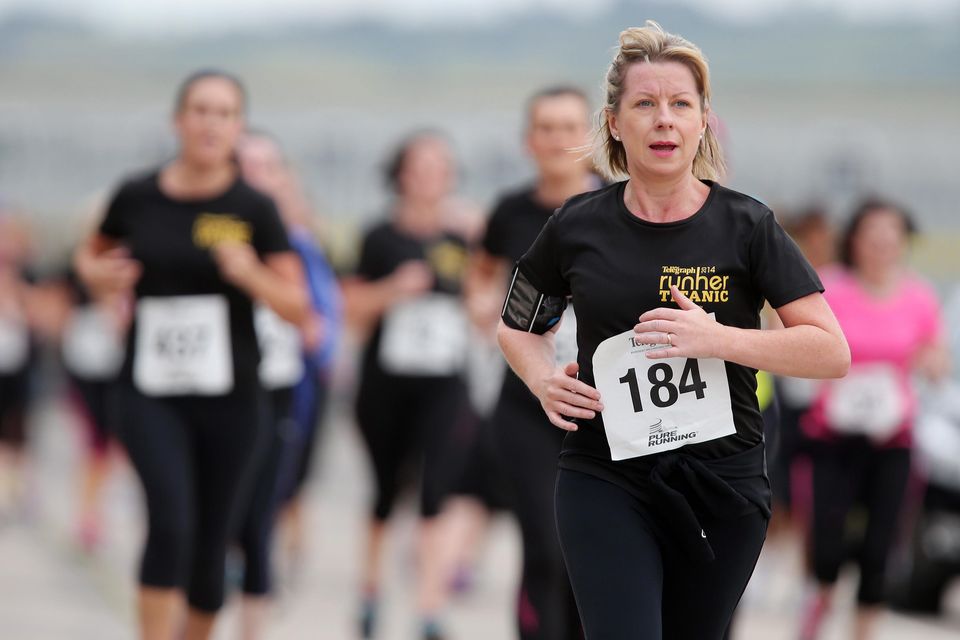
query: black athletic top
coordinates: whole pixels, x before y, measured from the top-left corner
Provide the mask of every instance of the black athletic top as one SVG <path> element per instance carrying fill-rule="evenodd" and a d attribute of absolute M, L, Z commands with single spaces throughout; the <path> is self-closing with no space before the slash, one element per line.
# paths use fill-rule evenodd
<path fill-rule="evenodd" d="M 433 273 L 434 280 L 431 292 L 460 297 L 467 260 L 467 243 L 463 238 L 453 232 L 444 232 L 432 238 L 421 238 L 406 234 L 387 221 L 377 224 L 365 234 L 355 274 L 365 280 L 374 281 L 388 276 L 403 263 L 412 260 L 424 261 Z M 378 358 L 384 319 L 380 317 L 363 354 L 363 370 L 365 375 L 376 374 L 385 375 Z"/>
<path fill-rule="evenodd" d="M 509 260 L 511 264 L 516 263 L 536 240 L 544 225 L 557 209 L 544 205 L 535 198 L 535 186 L 528 186 L 519 190 L 506 194 L 496 205 L 488 221 L 482 244 L 485 251 L 493 256 Z M 539 402 L 513 370 L 508 368 L 506 372 L 498 401 L 502 407 L 508 407 L 512 410 L 526 410 L 536 415 L 549 424 L 540 406 Z"/>
<path fill-rule="evenodd" d="M 223 194 L 209 199 L 186 201 L 172 199 L 161 191 L 158 180 L 159 171 L 125 181 L 113 197 L 99 232 L 121 242 L 144 268 L 135 290 L 136 298 L 218 294 L 225 296 L 228 302 L 235 387 L 256 384 L 259 349 L 253 322 L 253 304 L 248 295 L 222 278 L 210 251 L 211 247 L 222 240 L 249 242 L 261 258 L 268 254 L 291 251 L 287 236 L 273 201 L 238 178 Z M 131 379 L 137 331 L 136 320 L 130 331 L 122 379 Z"/>
<path fill-rule="evenodd" d="M 624 181 L 594 192 L 574 197 L 552 216 L 531 248 L 519 261 L 519 269 L 542 293 L 553 296 L 572 295 L 577 314 L 580 379 L 594 387 L 592 356 L 603 340 L 633 328 L 642 313 L 658 307 L 676 308 L 670 296 L 669 285 L 675 285 L 722 324 L 749 329 L 760 328 L 760 311 L 766 299 L 775 308 L 823 289 L 818 276 L 766 206 L 751 198 L 709 181 L 710 192 L 701 209 L 681 222 L 653 223 L 637 218 L 624 206 Z M 586 472 L 613 482 L 640 496 L 648 486 L 650 471 L 664 453 L 613 462 L 604 433 L 601 415 L 591 420 L 577 419 L 580 429 L 567 435 L 561 455 L 560 467 Z M 726 368 L 736 434 L 684 447 L 678 450 L 697 459 L 714 460 L 756 448 L 762 441 L 762 422 L 756 396 L 756 370 L 727 361 Z"/>

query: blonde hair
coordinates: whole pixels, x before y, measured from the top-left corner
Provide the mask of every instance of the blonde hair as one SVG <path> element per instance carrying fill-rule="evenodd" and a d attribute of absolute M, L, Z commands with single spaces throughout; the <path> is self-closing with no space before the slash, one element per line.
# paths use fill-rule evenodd
<path fill-rule="evenodd" d="M 605 103 L 597 115 L 597 126 L 595 130 L 594 158 L 599 169 L 608 179 L 615 180 L 628 175 L 626 153 L 622 142 L 614 139 L 607 120 L 607 112 L 617 111 L 624 91 L 624 83 L 627 71 L 632 64 L 644 62 L 648 63 L 673 61 L 683 64 L 691 70 L 698 88 L 702 110 L 706 113 L 709 108 L 711 95 L 708 64 L 706 58 L 698 47 L 680 36 L 665 32 L 659 24 L 651 20 L 647 20 L 644 27 L 634 27 L 621 32 L 617 52 L 608 69 L 605 79 Z M 708 122 L 693 162 L 692 173 L 699 179 L 717 180 L 724 174 L 726 169 L 719 140 Z"/>

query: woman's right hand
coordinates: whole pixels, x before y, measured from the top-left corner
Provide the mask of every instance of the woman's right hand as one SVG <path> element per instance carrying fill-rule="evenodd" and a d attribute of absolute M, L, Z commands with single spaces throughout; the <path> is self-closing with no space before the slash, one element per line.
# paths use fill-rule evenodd
<path fill-rule="evenodd" d="M 140 263 L 130 257 L 130 253 L 126 248 L 117 246 L 97 253 L 89 248 L 85 248 L 80 251 L 76 263 L 78 274 L 85 284 L 95 297 L 106 297 L 130 293 L 142 274 L 142 267 Z"/>
<path fill-rule="evenodd" d="M 603 410 L 599 391 L 577 379 L 578 364 L 573 361 L 561 367 L 556 367 L 549 376 L 542 380 L 536 391 L 536 395 L 551 423 L 559 428 L 569 431 L 578 431 L 578 426 L 564 418 L 576 418 L 591 419 L 595 417 L 596 413 Z"/>
<path fill-rule="evenodd" d="M 388 276 L 390 289 L 395 295 L 398 300 L 405 300 L 420 294 L 428 290 L 433 286 L 434 280 L 433 273 L 425 262 L 418 260 L 410 260 L 401 264 Z"/>

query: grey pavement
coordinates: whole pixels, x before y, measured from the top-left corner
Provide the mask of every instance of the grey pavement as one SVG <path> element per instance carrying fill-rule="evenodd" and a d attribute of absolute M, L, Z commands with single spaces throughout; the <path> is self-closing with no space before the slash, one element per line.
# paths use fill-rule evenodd
<path fill-rule="evenodd" d="M 81 449 L 79 432 L 62 405 L 50 401 L 34 417 L 32 436 L 33 464 L 25 510 L 0 519 L 0 640 L 122 640 L 135 638 L 134 583 L 137 555 L 143 529 L 139 489 L 130 470 L 121 468 L 113 475 L 105 494 L 107 537 L 94 555 L 83 554 L 74 543 L 72 533 L 77 472 Z M 266 640 L 353 640 L 358 589 L 358 571 L 368 484 L 363 456 L 351 423 L 339 408 L 322 440 L 317 472 L 308 490 L 310 544 L 302 563 L 282 573 L 279 598 L 272 612 Z M 512 640 L 511 611 L 520 552 L 517 529 L 508 516 L 498 516 L 491 524 L 474 589 L 452 603 L 447 622 L 452 640 Z M 796 546 L 770 544 L 745 597 L 735 636 L 739 640 L 793 640 L 803 591 Z M 416 637 L 412 595 L 415 520 L 409 508 L 390 538 L 381 640 L 409 640 Z M 943 640 L 960 638 L 960 588 L 958 584 L 950 597 L 951 609 L 947 619 L 931 620 L 885 614 L 875 640 Z M 852 591 L 848 580 L 837 593 L 837 613 L 830 621 L 823 640 L 839 640 L 850 637 Z M 219 620 L 215 640 L 239 639 L 236 598 L 232 599 Z"/>

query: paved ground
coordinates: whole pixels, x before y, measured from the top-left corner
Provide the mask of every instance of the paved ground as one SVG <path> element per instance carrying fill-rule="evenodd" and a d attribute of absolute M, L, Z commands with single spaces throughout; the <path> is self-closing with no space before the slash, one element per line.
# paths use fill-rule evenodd
<path fill-rule="evenodd" d="M 122 640 L 134 638 L 132 597 L 135 560 L 142 529 L 138 488 L 129 471 L 121 470 L 111 479 L 106 497 L 109 534 L 101 550 L 91 556 L 80 552 L 70 536 L 79 445 L 77 432 L 60 407 L 52 403 L 36 419 L 32 444 L 36 455 L 26 508 L 0 519 L 0 638 L 7 640 Z M 349 640 L 353 638 L 362 507 L 368 490 L 358 446 L 348 420 L 341 417 L 332 421 L 320 457 L 321 470 L 309 489 L 311 535 L 309 553 L 288 579 L 272 618 L 267 640 L 302 639 Z M 512 640 L 510 610 L 519 552 L 517 531 L 509 519 L 501 516 L 491 526 L 482 567 L 473 590 L 454 604 L 449 617 L 450 636 L 455 640 Z M 793 640 L 802 588 L 795 550 L 768 548 L 746 597 L 736 634 L 737 640 Z M 389 582 L 382 640 L 415 639 L 410 590 L 413 522 L 409 516 L 399 526 L 390 546 Z M 960 584 L 953 594 L 949 620 L 918 620 L 890 614 L 885 617 L 877 639 L 944 640 L 960 637 Z M 849 638 L 850 606 L 843 606 L 827 630 L 826 640 Z M 226 609 L 216 633 L 217 640 L 238 639 L 236 605 Z M 837 594 L 841 603 L 853 600 L 849 587 Z"/>

